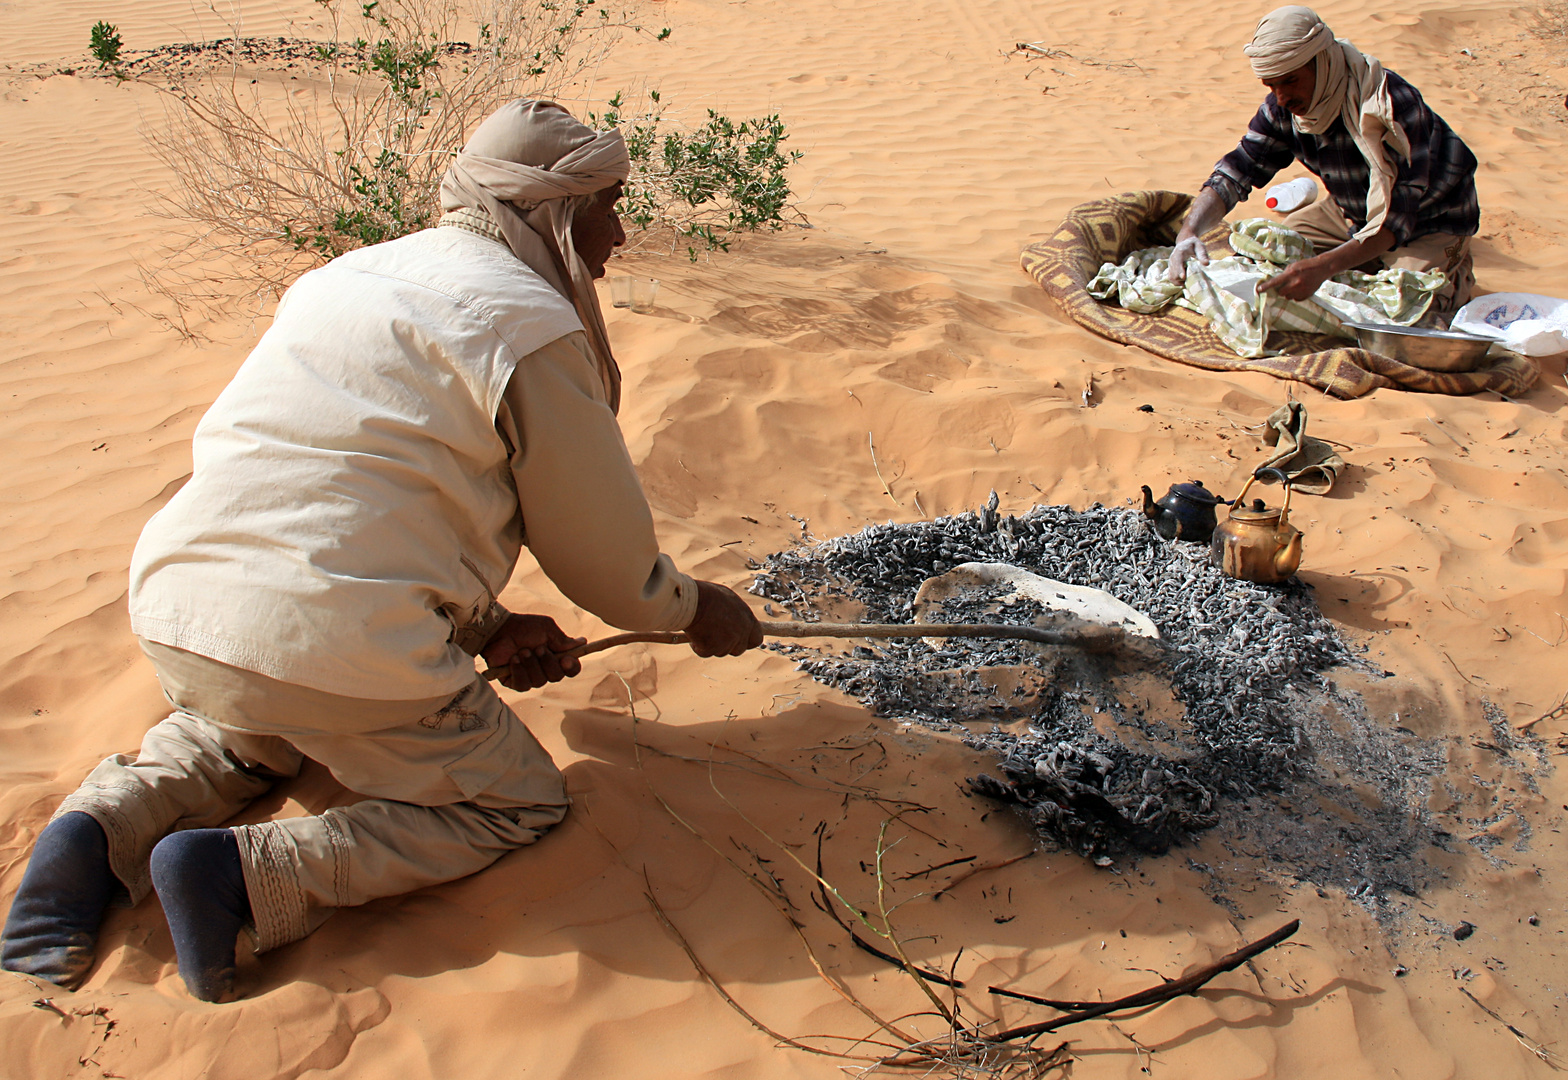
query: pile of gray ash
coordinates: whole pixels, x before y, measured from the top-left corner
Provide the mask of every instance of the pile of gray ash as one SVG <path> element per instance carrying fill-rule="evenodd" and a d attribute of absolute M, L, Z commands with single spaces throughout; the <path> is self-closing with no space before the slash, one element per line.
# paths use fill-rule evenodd
<path fill-rule="evenodd" d="M 773 555 L 760 568 L 750 590 L 808 621 L 912 622 L 912 600 L 923 581 L 967 562 L 1000 562 L 1063 582 L 1102 589 L 1149 616 L 1163 636 L 1161 646 L 1140 653 L 1099 656 L 1026 642 L 976 639 L 901 639 L 854 647 L 775 645 L 818 680 L 855 696 L 879 715 L 957 734 L 971 746 L 996 756 L 996 769 L 969 779 L 975 794 L 1011 804 L 1047 839 L 1107 864 L 1120 854 L 1159 853 L 1220 821 L 1225 805 L 1322 782 L 1313 745 L 1333 740 L 1323 719 L 1326 702 L 1364 728 L 1365 713 L 1326 677 L 1336 666 L 1372 670 L 1320 612 L 1310 588 L 1296 580 L 1274 588 L 1233 580 L 1210 564 L 1206 546 L 1160 539 L 1134 509 L 1037 506 L 1018 516 L 1001 516 L 995 494 L 982 510 L 924 522 L 884 525 Z M 1342 756 L 1381 773 L 1353 778 L 1400 806 L 1418 806 L 1424 779 L 1441 766 L 1429 754 L 1413 766 L 1406 755 L 1346 745 Z M 971 603 L 931 621 L 1035 623 L 1042 609 L 999 593 L 992 603 Z M 1325 868 L 1331 878 L 1356 877 L 1355 866 Z"/>

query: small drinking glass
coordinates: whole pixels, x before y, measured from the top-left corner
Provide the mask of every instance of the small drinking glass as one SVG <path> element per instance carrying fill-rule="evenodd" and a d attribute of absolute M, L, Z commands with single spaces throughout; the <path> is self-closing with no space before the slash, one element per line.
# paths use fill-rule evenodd
<path fill-rule="evenodd" d="M 631 278 L 630 304 L 631 310 L 638 313 L 652 313 L 655 308 L 655 301 L 660 283 L 657 279 Z"/>
<path fill-rule="evenodd" d="M 633 284 L 634 279 L 630 276 L 620 275 L 609 279 L 613 308 L 625 308 L 632 306 Z"/>

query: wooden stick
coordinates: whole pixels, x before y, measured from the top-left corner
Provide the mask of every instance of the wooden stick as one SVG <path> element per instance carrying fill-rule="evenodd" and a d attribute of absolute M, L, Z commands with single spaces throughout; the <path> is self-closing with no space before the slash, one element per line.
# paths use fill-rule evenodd
<path fill-rule="evenodd" d="M 1274 932 L 1232 953 L 1188 976 L 1122 998 L 1085 1007 L 1089 1003 L 1073 1002 L 1054 1003 L 1047 1000 L 1010 992 L 1005 995 L 1059 1008 L 1071 1009 L 1070 1015 L 1050 1021 L 1017 1027 L 989 1036 L 991 1041 L 1002 1042 L 1053 1031 L 1061 1027 L 1118 1011 L 1143 1008 L 1194 993 L 1218 975 L 1234 969 L 1253 957 L 1293 935 L 1299 928 L 1299 920 L 1293 920 Z"/>
<path fill-rule="evenodd" d="M 1071 646 L 1094 652 L 1108 652 L 1125 638 L 1125 630 L 1091 623 L 1073 629 L 1049 630 L 1036 627 L 999 624 L 875 624 L 760 621 L 764 636 L 780 638 L 811 638 L 816 637 L 881 639 L 938 637 L 993 638 L 1031 641 L 1044 644 Z M 638 643 L 681 644 L 690 640 L 685 632 L 632 632 L 619 634 L 589 642 L 562 655 L 578 658 L 625 644 Z M 507 665 L 485 671 L 484 678 L 494 681 L 500 677 Z"/>
<path fill-rule="evenodd" d="M 1031 641 L 1044 644 L 1075 646 L 1094 650 L 1111 649 L 1124 638 L 1125 632 L 1119 628 L 1090 624 L 1071 629 L 1049 630 L 1036 627 L 1001 624 L 908 624 L 773 622 L 763 621 L 761 625 L 765 636 L 801 638 L 819 637 L 888 639 L 897 638 L 954 637 L 995 638 Z"/>

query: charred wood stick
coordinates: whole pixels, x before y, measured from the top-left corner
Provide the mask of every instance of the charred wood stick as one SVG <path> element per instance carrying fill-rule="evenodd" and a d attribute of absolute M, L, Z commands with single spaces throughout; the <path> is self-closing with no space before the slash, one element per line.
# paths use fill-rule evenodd
<path fill-rule="evenodd" d="M 1070 628 L 1049 630 L 1036 627 L 1001 624 L 885 624 L 823 623 L 760 621 L 764 636 L 784 638 L 830 637 L 837 638 L 871 638 L 875 639 L 949 637 L 1010 639 L 1081 648 L 1090 652 L 1106 652 L 1116 647 L 1125 638 L 1125 632 L 1119 628 L 1086 623 Z M 680 644 L 690 642 L 687 634 L 678 632 L 635 632 L 618 634 L 589 642 L 563 654 L 576 658 L 632 643 Z M 494 681 L 504 673 L 505 665 L 485 671 L 484 678 Z"/>
<path fill-rule="evenodd" d="M 1049 999 L 993 986 L 988 988 L 988 992 L 996 996 L 1028 1002 L 1068 1012 L 1080 1011 L 1095 1008 L 1104 1003 L 1100 1001 L 1084 1001 Z"/>
<path fill-rule="evenodd" d="M 854 945 L 863 951 L 897 968 L 904 969 L 904 963 L 895 955 L 880 949 L 866 941 L 834 915 L 835 920 L 845 929 Z M 964 988 L 964 982 L 916 965 L 910 965 L 909 971 L 928 982 L 956 988 Z"/>
<path fill-rule="evenodd" d="M 1194 993 L 1218 975 L 1236 969 L 1248 960 L 1287 939 L 1299 929 L 1299 920 L 1293 920 L 1274 932 L 1227 955 L 1191 975 L 1111 1001 L 1099 1003 L 1071 1002 L 1056 1002 L 990 987 L 990 991 L 1052 1007 L 1070 1010 L 1070 1015 L 1049 1021 L 1012 1028 L 989 1037 L 994 1042 L 1003 1042 L 1053 1031 L 1064 1026 L 1119 1011 L 1143 1008 Z"/>
<path fill-rule="evenodd" d="M 931 866 L 921 870 L 902 875 L 900 880 L 912 880 L 918 877 L 922 877 L 941 869 L 976 861 L 977 856 L 964 856 Z"/>

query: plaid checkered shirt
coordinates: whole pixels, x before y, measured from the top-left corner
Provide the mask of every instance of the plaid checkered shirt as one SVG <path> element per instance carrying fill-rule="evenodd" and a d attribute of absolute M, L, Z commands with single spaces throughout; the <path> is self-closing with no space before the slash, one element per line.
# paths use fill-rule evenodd
<path fill-rule="evenodd" d="M 1388 71 L 1387 80 L 1395 118 L 1403 127 L 1411 144 L 1410 160 L 1400 160 L 1385 225 L 1395 236 L 1396 248 L 1433 233 L 1473 236 L 1479 229 L 1479 209 L 1474 181 L 1477 161 L 1473 153 L 1437 113 L 1428 107 L 1417 90 L 1399 76 Z M 1356 230 L 1365 224 L 1370 167 L 1341 120 L 1320 136 L 1295 131 L 1288 111 L 1278 105 L 1272 92 L 1259 108 L 1239 146 L 1220 161 L 1206 184 L 1224 198 L 1228 212 L 1255 188 L 1261 188 L 1295 159 L 1317 176 Z"/>

